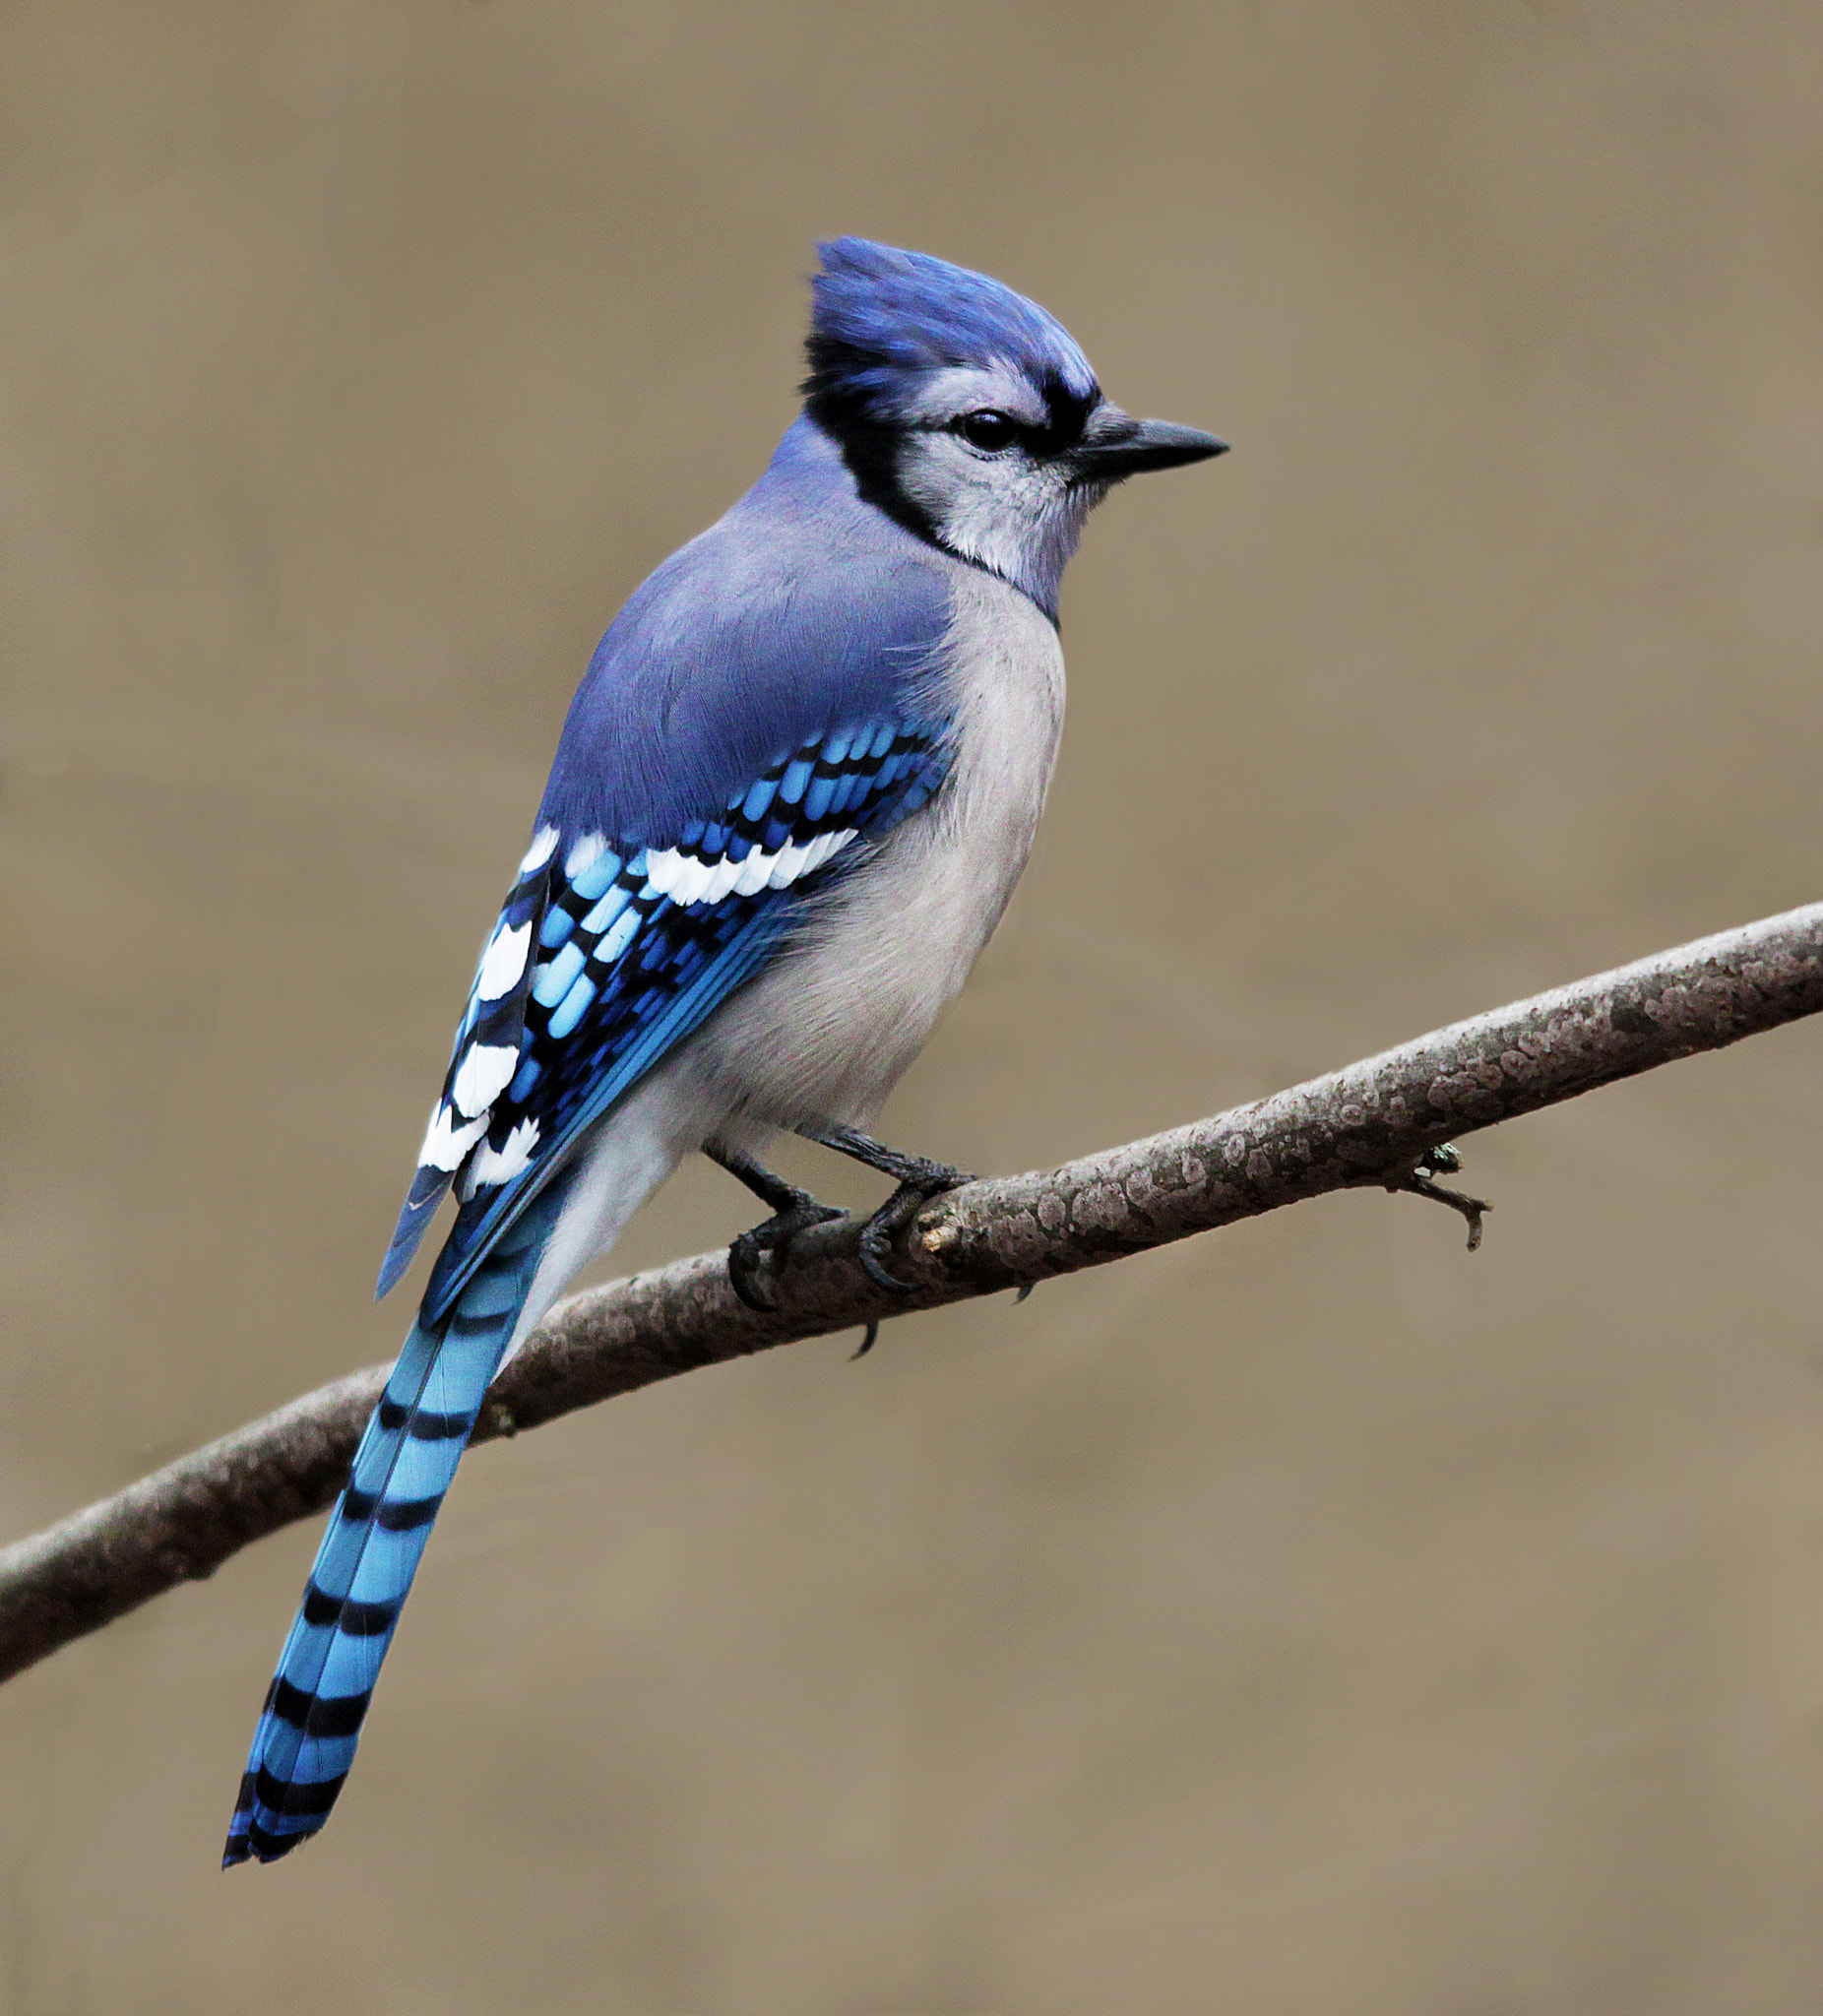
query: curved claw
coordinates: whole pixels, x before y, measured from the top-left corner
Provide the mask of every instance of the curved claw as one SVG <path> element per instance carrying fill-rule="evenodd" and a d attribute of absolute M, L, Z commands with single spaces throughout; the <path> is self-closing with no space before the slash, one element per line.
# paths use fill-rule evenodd
<path fill-rule="evenodd" d="M 967 1172 L 940 1165 L 925 1165 L 914 1177 L 906 1179 L 864 1225 L 858 1238 L 858 1259 L 871 1282 L 892 1293 L 913 1292 L 916 1284 L 901 1280 L 884 1263 L 892 1253 L 894 1240 L 930 1199 L 973 1180 Z"/>
<path fill-rule="evenodd" d="M 858 1257 L 863 1270 L 875 1285 L 891 1292 L 909 1294 L 915 1285 L 902 1280 L 889 1271 L 881 1256 L 892 1252 L 892 1232 L 899 1228 L 895 1226 L 889 1230 L 880 1228 L 878 1215 L 863 1228 L 859 1236 Z"/>
<path fill-rule="evenodd" d="M 762 1289 L 762 1282 L 776 1276 L 793 1237 L 810 1227 L 846 1218 L 848 1214 L 839 1207 L 823 1205 L 808 1197 L 736 1237 L 729 1245 L 727 1263 L 729 1283 L 739 1300 L 760 1313 L 774 1313 L 779 1305 L 770 1288 Z"/>
<path fill-rule="evenodd" d="M 730 1284 L 737 1297 L 750 1308 L 762 1313 L 774 1312 L 778 1306 L 776 1297 L 760 1290 L 768 1247 L 750 1230 L 733 1239 L 728 1250 L 727 1268 Z"/>

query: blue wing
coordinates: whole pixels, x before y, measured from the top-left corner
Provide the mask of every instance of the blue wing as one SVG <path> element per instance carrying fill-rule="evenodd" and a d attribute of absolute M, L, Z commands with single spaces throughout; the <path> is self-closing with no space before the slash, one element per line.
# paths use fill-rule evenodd
<path fill-rule="evenodd" d="M 947 582 L 923 543 L 859 504 L 838 451 L 803 419 L 786 437 L 762 480 L 721 522 L 659 568 L 610 626 L 571 706 L 530 850 L 484 951 L 436 1108 L 379 1281 L 383 1294 L 406 1269 L 445 1191 L 455 1184 L 462 1210 L 433 1275 L 423 1320 L 434 1322 L 498 1235 L 556 1171 L 580 1135 L 755 971 L 788 931 L 807 894 L 936 790 L 949 761 L 939 668 L 950 617 Z"/>
<path fill-rule="evenodd" d="M 450 1064 L 382 1270 L 377 1293 L 387 1294 L 409 1264 L 443 1196 L 484 1133 L 491 1100 L 479 1098 L 472 1064 L 460 1090 L 457 1083 L 459 1070 L 473 1052 L 516 1059 L 524 1037 L 526 1010 L 534 978 L 533 943 L 546 914 L 556 862 L 556 839 L 542 837 L 527 855 L 486 944 L 454 1040 Z M 470 1098 L 472 1117 L 464 1117 L 463 1096 Z"/>
<path fill-rule="evenodd" d="M 877 719 L 820 735 L 782 756 L 707 819 L 693 819 L 662 849 L 597 833 L 565 838 L 555 826 L 542 828 L 485 948 L 446 1079 L 380 1280 L 383 1293 L 403 1273 L 444 1190 L 455 1181 L 462 1207 L 427 1288 L 421 1320 L 438 1322 L 491 1245 L 559 1167 L 576 1140 L 764 963 L 810 894 L 854 857 L 862 845 L 922 806 L 942 782 L 949 755 L 941 724 Z"/>

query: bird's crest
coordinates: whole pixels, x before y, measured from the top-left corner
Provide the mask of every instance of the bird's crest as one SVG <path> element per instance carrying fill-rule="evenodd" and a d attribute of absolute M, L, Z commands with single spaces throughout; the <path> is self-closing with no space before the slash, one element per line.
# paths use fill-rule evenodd
<path fill-rule="evenodd" d="M 812 280 L 812 315 L 807 346 L 810 374 L 802 388 L 813 413 L 837 408 L 891 423 L 912 385 L 929 373 L 955 366 L 1007 364 L 1021 371 L 1051 401 L 1089 410 L 1100 397 L 1094 371 L 1070 334 L 1044 309 L 989 277 L 923 254 L 849 236 L 820 243 L 821 270 Z"/>

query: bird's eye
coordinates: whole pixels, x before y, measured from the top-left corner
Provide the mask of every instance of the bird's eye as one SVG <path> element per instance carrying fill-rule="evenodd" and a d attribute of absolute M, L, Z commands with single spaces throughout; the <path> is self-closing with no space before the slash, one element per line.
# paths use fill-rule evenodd
<path fill-rule="evenodd" d="M 1013 443 L 1019 430 L 1016 421 L 1004 411 L 988 409 L 964 413 L 954 423 L 954 430 L 973 447 L 991 453 L 1002 451 Z"/>

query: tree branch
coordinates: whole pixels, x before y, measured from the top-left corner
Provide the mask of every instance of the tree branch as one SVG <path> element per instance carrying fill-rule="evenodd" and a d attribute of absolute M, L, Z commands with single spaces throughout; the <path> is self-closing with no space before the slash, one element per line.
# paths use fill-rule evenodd
<path fill-rule="evenodd" d="M 1331 1191 L 1366 1185 L 1432 1190 L 1424 1160 L 1452 1139 L 1823 1010 L 1823 903 L 1690 944 L 1475 1018 L 1232 1111 L 1044 1171 L 974 1182 L 925 1208 L 905 1242 L 912 1294 L 890 1298 L 861 1273 L 851 1223 L 816 1228 L 795 1241 L 776 1314 L 751 1311 L 732 1294 L 721 1251 L 577 1294 L 556 1307 L 502 1376 L 483 1410 L 475 1440 L 509 1434 L 665 1377 L 772 1347 L 1068 1274 Z M 0 1679 L 183 1581 L 202 1578 L 242 1545 L 331 1503 L 388 1369 L 376 1365 L 324 1387 L 0 1553 Z"/>

